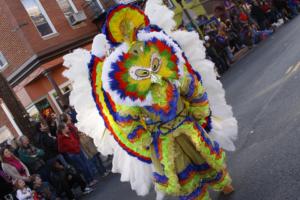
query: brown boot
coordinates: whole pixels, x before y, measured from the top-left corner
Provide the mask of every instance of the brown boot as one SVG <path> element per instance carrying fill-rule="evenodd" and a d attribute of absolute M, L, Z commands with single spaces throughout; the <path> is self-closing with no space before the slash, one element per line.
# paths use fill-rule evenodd
<path fill-rule="evenodd" d="M 234 193 L 234 189 L 232 185 L 230 184 L 226 186 L 225 186 L 222 191 L 224 193 L 222 194 L 228 195 L 232 193 L 233 191 Z"/>

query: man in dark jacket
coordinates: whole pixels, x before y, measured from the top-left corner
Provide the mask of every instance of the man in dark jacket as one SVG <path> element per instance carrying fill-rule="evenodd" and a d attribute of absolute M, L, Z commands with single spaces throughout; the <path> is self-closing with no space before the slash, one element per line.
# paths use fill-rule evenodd
<path fill-rule="evenodd" d="M 266 27 L 267 21 L 267 19 L 264 12 L 263 11 L 256 3 L 252 3 L 251 6 L 251 15 L 255 20 L 259 26 L 260 28 L 260 30 L 264 30 L 268 27 Z"/>
<path fill-rule="evenodd" d="M 221 57 L 218 54 L 216 50 L 212 45 L 211 42 L 212 42 L 209 36 L 205 36 L 205 42 L 204 44 L 206 48 L 206 53 L 208 58 L 213 62 L 214 62 L 217 68 L 219 74 L 223 74 L 229 67 L 225 60 Z"/>
<path fill-rule="evenodd" d="M 61 154 L 59 154 L 58 149 L 57 138 L 52 136 L 49 131 L 49 129 L 47 126 L 40 122 L 38 122 L 35 124 L 36 132 L 35 137 L 36 143 L 38 148 L 42 149 L 45 151 L 44 160 L 47 164 L 49 166 L 56 160 L 58 159 L 65 167 L 68 167 L 69 165 Z"/>

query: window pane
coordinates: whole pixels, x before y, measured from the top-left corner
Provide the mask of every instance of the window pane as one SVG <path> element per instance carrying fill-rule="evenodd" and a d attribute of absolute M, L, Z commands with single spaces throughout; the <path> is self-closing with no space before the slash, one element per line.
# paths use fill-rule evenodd
<path fill-rule="evenodd" d="M 0 59 L 0 70 L 4 65 L 4 61 L 3 63 L 1 57 Z"/>
<path fill-rule="evenodd" d="M 57 2 L 59 6 L 63 12 L 66 17 L 67 18 L 76 12 L 74 10 L 73 8 L 68 0 L 57 0 Z"/>
<path fill-rule="evenodd" d="M 7 62 L 7 61 L 1 51 L 0 53 L 0 70 L 1 70 L 5 67 L 6 67 L 8 63 Z"/>
<path fill-rule="evenodd" d="M 41 36 L 45 36 L 53 33 L 53 31 L 50 26 L 45 16 L 42 12 L 39 6 L 36 1 L 37 0 L 22 0 L 22 3 L 33 22 L 37 28 L 41 35 Z"/>

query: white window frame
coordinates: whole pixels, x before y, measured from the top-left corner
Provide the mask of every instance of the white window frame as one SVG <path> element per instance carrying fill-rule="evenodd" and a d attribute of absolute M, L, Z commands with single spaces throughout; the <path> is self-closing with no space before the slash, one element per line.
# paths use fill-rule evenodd
<path fill-rule="evenodd" d="M 99 0 L 97 0 L 98 5 L 99 5 L 103 12 L 104 10 L 105 12 L 105 10 L 104 6 L 103 6 L 101 1 Z"/>
<path fill-rule="evenodd" d="M 8 61 L 7 60 L 1 51 L 0 52 L 0 59 L 3 64 L 4 62 L 4 65 L 2 66 L 0 66 L 0 71 L 1 71 L 7 68 L 8 64 Z"/>
<path fill-rule="evenodd" d="M 67 0 L 70 4 L 72 8 L 74 11 L 74 13 L 78 13 L 78 11 L 73 1 L 74 0 Z"/>
<path fill-rule="evenodd" d="M 74 11 L 74 13 L 78 13 L 78 10 L 75 5 L 73 1 L 74 0 L 65 0 L 68 1 L 70 5 Z M 60 7 L 57 1 L 56 1 L 59 7 Z M 63 12 L 63 14 L 64 14 L 64 13 Z"/>
<path fill-rule="evenodd" d="M 40 0 L 32 0 L 35 1 L 38 7 L 45 18 L 50 27 L 52 31 L 53 32 L 47 35 L 42 36 L 35 23 L 30 16 L 25 7 L 24 5 L 24 7 L 32 22 L 40 35 L 43 39 L 46 39 L 58 33 L 57 32 L 57 31 L 51 21 L 48 15 L 40 2 Z M 21 0 L 22 3 L 23 0 Z"/>

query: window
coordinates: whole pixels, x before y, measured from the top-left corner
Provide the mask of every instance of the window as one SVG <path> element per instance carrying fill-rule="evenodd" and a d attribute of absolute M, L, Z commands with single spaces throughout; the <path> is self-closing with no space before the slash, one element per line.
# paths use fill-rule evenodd
<path fill-rule="evenodd" d="M 59 6 L 63 12 L 66 18 L 69 20 L 69 19 L 73 14 L 78 12 L 75 6 L 71 0 L 56 0 Z"/>
<path fill-rule="evenodd" d="M 42 37 L 45 37 L 53 34 L 57 32 L 56 31 L 54 27 L 46 13 L 39 1 L 40 0 L 22 0 L 22 3 L 28 14 L 39 32 Z"/>
<path fill-rule="evenodd" d="M 0 71 L 4 69 L 4 68 L 8 66 L 8 63 L 6 59 L 2 53 L 1 51 L 0 54 Z"/>

